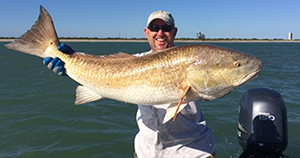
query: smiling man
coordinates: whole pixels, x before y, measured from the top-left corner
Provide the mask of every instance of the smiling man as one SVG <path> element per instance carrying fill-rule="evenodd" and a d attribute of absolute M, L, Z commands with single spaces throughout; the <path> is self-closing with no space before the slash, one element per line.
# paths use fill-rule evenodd
<path fill-rule="evenodd" d="M 151 45 L 151 50 L 152 52 L 158 50 L 164 49 L 166 48 L 173 47 L 174 43 L 174 40 L 177 32 L 177 28 L 175 27 L 175 23 L 173 18 L 171 14 L 167 12 L 162 11 L 158 11 L 153 13 L 149 16 L 147 23 L 147 28 L 144 29 L 145 34 L 149 42 L 150 47 Z"/>
<path fill-rule="evenodd" d="M 167 107 L 171 104 L 161 105 L 138 105 L 138 109 L 136 118 L 139 130 L 135 138 L 135 158 L 179 158 L 185 157 L 192 158 L 196 157 L 199 158 L 214 158 L 214 141 L 212 132 L 208 127 L 201 111 L 199 101 L 192 101 L 180 112 L 174 122 L 171 120 L 165 123 L 163 121 Z M 166 49 L 174 46 L 174 42 L 178 29 L 176 28 L 174 19 L 170 13 L 163 11 L 156 11 L 150 15 L 147 21 L 147 26 L 144 31 L 149 43 L 151 50 L 140 54 L 136 54 L 136 56 L 142 56 L 154 52 L 154 51 Z"/>

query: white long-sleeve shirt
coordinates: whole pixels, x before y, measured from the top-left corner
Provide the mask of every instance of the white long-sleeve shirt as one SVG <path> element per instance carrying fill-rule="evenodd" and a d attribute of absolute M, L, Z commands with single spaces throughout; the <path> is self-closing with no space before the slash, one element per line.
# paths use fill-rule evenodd
<path fill-rule="evenodd" d="M 171 120 L 162 125 L 162 123 L 166 112 L 165 108 L 169 106 L 169 104 L 163 105 L 156 105 L 152 106 L 142 105 L 138 105 L 138 109 L 136 119 L 139 127 L 139 131 L 135 138 L 135 150 L 139 158 L 197 158 L 205 158 L 211 155 L 214 151 L 214 143 L 213 134 L 211 130 L 206 126 L 206 122 L 201 112 L 199 102 L 198 101 L 194 102 L 190 102 L 177 116 L 176 121 Z"/>
<path fill-rule="evenodd" d="M 165 115 L 167 107 L 171 104 L 159 105 L 138 105 L 138 109 L 136 117 L 137 123 L 140 131 L 136 135 L 134 144 L 136 153 L 139 158 L 205 158 L 211 155 L 214 151 L 214 144 L 213 133 L 208 127 L 201 111 L 199 101 L 193 101 L 188 104 L 177 116 L 176 121 L 175 119 L 174 123 L 172 119 L 164 124 L 162 123 Z M 135 55 L 137 56 L 142 56 L 152 52 L 148 52 Z"/>

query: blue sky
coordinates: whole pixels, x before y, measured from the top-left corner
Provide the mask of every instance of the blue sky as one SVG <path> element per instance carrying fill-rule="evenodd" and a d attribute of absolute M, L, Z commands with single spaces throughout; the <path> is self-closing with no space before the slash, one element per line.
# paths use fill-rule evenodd
<path fill-rule="evenodd" d="M 150 0 L 145 1 L 141 0 L 96 0 L 92 1 L 86 0 L 6 0 L 0 0 L 0 37 L 18 37 L 31 27 L 37 18 L 39 13 L 39 5 L 43 5 L 52 17 L 59 37 L 97 37 L 101 38 L 110 37 L 133 38 L 133 37 L 140 38 L 145 37 L 143 30 L 146 25 L 146 21 L 148 17 L 153 11 L 164 10 L 172 13 L 179 31 L 176 37 L 196 38 L 196 32 L 201 31 L 208 38 L 267 38 L 271 39 L 276 38 L 288 39 L 288 32 L 293 32 L 293 39 L 300 39 L 300 0 L 187 0 L 183 1 L 169 0 Z"/>

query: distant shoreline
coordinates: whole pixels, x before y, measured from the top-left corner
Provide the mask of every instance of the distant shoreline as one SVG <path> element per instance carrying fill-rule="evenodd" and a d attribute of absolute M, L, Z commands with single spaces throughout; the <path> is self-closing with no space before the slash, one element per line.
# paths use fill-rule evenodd
<path fill-rule="evenodd" d="M 187 40 L 175 39 L 175 42 L 200 42 L 198 43 L 207 42 L 275 42 L 300 42 L 300 40 L 249 40 L 251 39 L 247 40 Z M 147 40 L 141 39 L 60 39 L 61 42 L 148 42 Z M 0 39 L 0 42 L 11 42 L 15 40 L 16 39 Z"/>

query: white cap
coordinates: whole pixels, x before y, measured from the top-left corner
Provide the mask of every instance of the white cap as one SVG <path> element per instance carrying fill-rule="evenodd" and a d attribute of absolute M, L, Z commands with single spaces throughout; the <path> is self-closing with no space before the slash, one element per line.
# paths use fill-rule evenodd
<path fill-rule="evenodd" d="M 155 12 L 154 12 L 151 14 L 150 15 L 147 21 L 147 27 L 149 26 L 152 21 L 156 19 L 160 19 L 164 21 L 165 23 L 174 27 L 175 27 L 175 21 L 171 14 L 168 12 L 162 11 L 164 10 L 160 10 Z"/>

